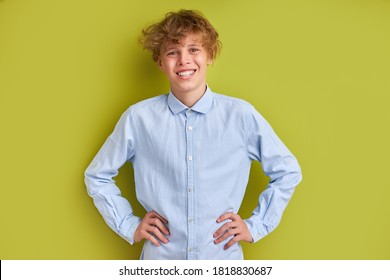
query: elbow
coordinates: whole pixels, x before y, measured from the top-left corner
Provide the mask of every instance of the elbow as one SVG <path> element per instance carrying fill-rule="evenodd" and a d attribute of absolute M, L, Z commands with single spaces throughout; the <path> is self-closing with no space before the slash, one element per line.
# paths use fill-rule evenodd
<path fill-rule="evenodd" d="M 297 162 L 296 165 L 294 169 L 292 170 L 291 175 L 292 181 L 294 186 L 298 185 L 302 180 L 302 172 L 301 168 Z"/>
<path fill-rule="evenodd" d="M 89 170 L 86 170 L 84 174 L 84 182 L 89 196 L 94 196 L 97 192 L 95 187 L 94 186 L 92 176 L 91 174 L 87 172 Z"/>
<path fill-rule="evenodd" d="M 98 193 L 98 189 L 97 187 L 99 180 L 99 179 L 96 173 L 93 169 L 91 165 L 89 166 L 88 166 L 84 173 L 84 182 L 88 193 L 91 197 L 97 194 Z"/>

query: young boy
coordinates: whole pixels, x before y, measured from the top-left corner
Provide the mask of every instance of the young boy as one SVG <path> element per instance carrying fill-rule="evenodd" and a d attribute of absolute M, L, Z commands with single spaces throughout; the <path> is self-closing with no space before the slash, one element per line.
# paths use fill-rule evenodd
<path fill-rule="evenodd" d="M 142 42 L 145 48 L 151 51 L 153 58 L 169 80 L 171 89 L 169 93 L 142 101 L 132 106 L 123 114 L 114 130 L 85 172 L 85 181 L 89 194 L 108 225 L 131 244 L 146 239 L 140 259 L 244 259 L 240 241 L 255 242 L 266 236 L 278 225 L 283 212 L 291 197 L 295 187 L 301 180 L 300 168 L 295 158 L 276 135 L 268 123 L 250 104 L 238 99 L 214 93 L 206 83 L 207 66 L 214 60 L 220 49 L 218 34 L 211 24 L 198 12 L 186 10 L 167 14 L 162 21 L 143 30 Z M 252 160 L 260 161 L 265 174 L 270 177 L 269 185 L 259 198 L 259 202 L 251 217 L 244 220 L 237 214 L 245 192 Z M 142 219 L 135 216 L 128 201 L 120 195 L 120 191 L 112 178 L 118 174 L 118 170 L 128 160 L 133 164 L 137 198 L 148 213 Z"/>

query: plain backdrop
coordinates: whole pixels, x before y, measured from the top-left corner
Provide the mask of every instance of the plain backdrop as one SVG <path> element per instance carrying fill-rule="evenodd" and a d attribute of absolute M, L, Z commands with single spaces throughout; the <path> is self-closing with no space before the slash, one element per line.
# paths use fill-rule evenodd
<path fill-rule="evenodd" d="M 162 18 L 167 12 L 183 8 L 201 10 L 218 30 L 223 46 L 221 54 L 209 69 L 208 82 L 213 91 L 244 99 L 252 103 L 271 124 L 278 135 L 296 156 L 302 167 L 303 181 L 297 188 L 278 228 L 264 239 L 254 244 L 243 244 L 246 259 L 390 259 L 390 181 L 389 177 L 390 137 L 389 129 L 390 117 L 390 0 L 296 0 L 201 1 L 59 0 L 0 0 L 0 259 L 139 259 L 142 243 L 132 246 L 118 236 L 106 225 L 87 194 L 83 179 L 85 169 L 113 129 L 121 114 L 132 104 L 143 99 L 168 92 L 169 85 L 148 54 L 136 43 L 142 28 Z M 240 213 L 243 218 L 249 217 L 257 202 L 257 198 L 268 182 L 259 163 L 254 163 L 247 192 Z M 125 164 L 116 180 L 125 195 L 131 202 L 137 215 L 142 216 L 145 212 L 136 201 L 131 164 Z"/>

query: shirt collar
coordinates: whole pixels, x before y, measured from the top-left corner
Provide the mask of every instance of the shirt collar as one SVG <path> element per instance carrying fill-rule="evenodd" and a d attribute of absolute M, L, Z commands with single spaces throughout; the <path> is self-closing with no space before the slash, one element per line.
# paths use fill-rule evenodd
<path fill-rule="evenodd" d="M 205 114 L 211 108 L 213 100 L 213 93 L 209 87 L 208 85 L 206 91 L 203 95 L 191 108 L 188 107 L 178 100 L 174 94 L 170 90 L 168 97 L 168 105 L 173 114 L 177 114 L 185 110 L 190 110 Z"/>

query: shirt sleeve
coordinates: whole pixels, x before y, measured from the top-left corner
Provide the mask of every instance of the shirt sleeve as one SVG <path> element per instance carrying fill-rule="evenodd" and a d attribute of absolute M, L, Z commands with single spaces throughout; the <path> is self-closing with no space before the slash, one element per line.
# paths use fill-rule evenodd
<path fill-rule="evenodd" d="M 280 222 L 283 213 L 293 193 L 296 186 L 302 179 L 301 170 L 299 165 L 296 159 L 293 155 L 278 137 L 267 121 L 252 107 L 247 116 L 246 123 L 247 146 L 249 157 L 260 162 L 264 173 L 270 178 L 269 182 L 265 190 L 260 194 L 257 207 L 254 210 L 250 218 L 245 220 L 255 242 L 263 238 L 276 228 Z"/>
<path fill-rule="evenodd" d="M 85 172 L 85 182 L 88 193 L 92 198 L 97 208 L 110 228 L 132 245 L 134 242 L 134 234 L 141 220 L 139 217 L 134 216 L 132 208 L 128 200 L 121 196 L 120 190 L 116 185 L 113 179 L 118 173 L 118 169 L 127 161 L 132 160 L 134 156 L 134 139 L 131 126 L 130 108 L 121 117 L 114 130 L 105 142 L 97 154 L 88 167 Z"/>

